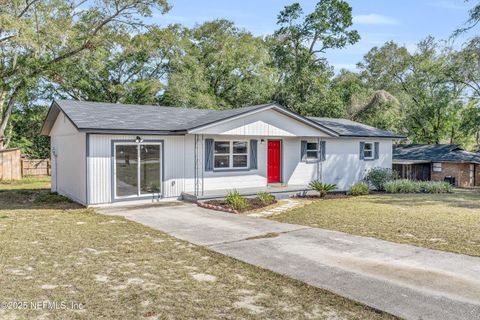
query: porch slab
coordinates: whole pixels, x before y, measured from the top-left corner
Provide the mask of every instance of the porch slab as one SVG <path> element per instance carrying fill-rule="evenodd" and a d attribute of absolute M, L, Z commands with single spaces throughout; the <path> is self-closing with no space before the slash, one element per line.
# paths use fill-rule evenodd
<path fill-rule="evenodd" d="M 313 192 L 308 185 L 270 185 L 262 187 L 240 188 L 223 189 L 221 190 L 210 190 L 202 192 L 198 195 L 196 195 L 192 192 L 186 192 L 182 193 L 182 199 L 186 201 L 194 201 L 216 199 L 224 198 L 230 191 L 234 190 L 238 191 L 241 195 L 246 196 L 254 196 L 260 192 L 267 192 L 273 195 L 278 199 L 287 198 L 296 195 L 305 195 L 310 192 Z"/>

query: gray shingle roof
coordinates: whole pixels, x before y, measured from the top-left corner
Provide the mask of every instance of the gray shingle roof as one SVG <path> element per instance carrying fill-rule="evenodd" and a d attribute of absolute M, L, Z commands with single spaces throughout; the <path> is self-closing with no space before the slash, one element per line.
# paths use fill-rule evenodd
<path fill-rule="evenodd" d="M 388 131 L 380 129 L 373 127 L 349 120 L 345 119 L 332 118 L 316 117 L 308 117 L 312 120 L 336 132 L 339 136 L 358 137 L 378 137 L 389 138 L 402 139 L 406 138 L 405 136 Z"/>
<path fill-rule="evenodd" d="M 74 124 L 79 129 L 121 130 L 136 131 L 173 131 L 177 132 L 186 130 L 240 114 L 253 110 L 269 106 L 269 104 L 260 105 L 236 109 L 222 111 L 205 109 L 193 109 L 145 105 L 121 104 L 64 100 L 53 101 L 67 116 Z"/>
<path fill-rule="evenodd" d="M 170 107 L 146 105 L 120 104 L 66 100 L 55 100 L 52 105 L 42 128 L 42 134 L 48 135 L 59 112 L 63 112 L 79 130 L 91 132 L 130 132 L 153 133 L 185 133 L 190 130 L 257 110 L 269 108 L 273 108 L 328 133 L 333 136 L 350 136 L 373 137 L 403 138 L 402 136 L 389 132 L 344 119 L 316 118 L 306 118 L 287 110 L 276 104 L 265 104 L 226 110 L 217 110 Z"/>
<path fill-rule="evenodd" d="M 393 161 L 437 161 L 441 162 L 445 161 L 450 162 L 467 162 L 480 163 L 480 154 L 466 151 L 459 145 L 455 144 L 404 144 L 400 145 L 394 145 L 393 150 Z"/>

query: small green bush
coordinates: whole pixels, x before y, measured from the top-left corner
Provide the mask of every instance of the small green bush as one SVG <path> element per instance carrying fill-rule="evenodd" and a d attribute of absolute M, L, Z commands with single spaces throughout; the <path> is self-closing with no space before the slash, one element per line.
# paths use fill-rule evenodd
<path fill-rule="evenodd" d="M 244 211 L 250 207 L 250 204 L 248 200 L 240 194 L 237 190 L 233 190 L 228 193 L 225 199 L 225 201 L 232 209 L 240 211 Z"/>
<path fill-rule="evenodd" d="M 422 191 L 421 186 L 421 184 L 415 181 L 410 180 L 406 179 L 398 179 L 400 180 L 396 180 L 385 182 L 384 187 L 385 191 L 391 193 L 418 193 Z"/>
<path fill-rule="evenodd" d="M 424 181 L 426 182 L 421 182 L 421 188 L 423 192 L 430 193 L 448 193 L 452 192 L 453 188 L 452 185 L 446 182 L 430 181 Z"/>
<path fill-rule="evenodd" d="M 327 184 L 323 183 L 319 180 L 312 180 L 309 185 L 312 189 L 317 191 L 320 195 L 320 197 L 324 197 L 327 193 L 327 192 L 332 191 L 336 189 L 336 185 L 334 184 Z"/>
<path fill-rule="evenodd" d="M 363 182 L 358 182 L 351 186 L 348 193 L 351 195 L 355 196 L 366 195 L 369 193 L 369 187 L 367 183 Z"/>
<path fill-rule="evenodd" d="M 385 183 L 385 190 L 390 193 L 422 193 L 420 192 L 429 193 L 447 193 L 452 192 L 452 186 L 446 182 L 426 181 L 415 181 L 404 179 L 396 180 Z"/>
<path fill-rule="evenodd" d="M 259 192 L 257 195 L 257 199 L 264 205 L 268 205 L 273 203 L 274 201 L 275 203 L 275 197 L 267 192 Z"/>
<path fill-rule="evenodd" d="M 46 193 L 42 193 L 37 196 L 34 201 L 36 203 L 41 203 L 45 204 L 50 203 L 71 203 L 72 201 L 68 198 L 58 194 L 59 193 L 53 192 L 50 192 Z"/>
<path fill-rule="evenodd" d="M 365 181 L 371 185 L 377 190 L 379 191 L 383 191 L 385 190 L 385 186 L 384 186 L 386 182 L 394 180 L 397 176 L 396 172 L 392 170 L 389 168 L 383 168 L 377 167 L 379 168 L 373 168 L 368 171 L 365 177 Z"/>

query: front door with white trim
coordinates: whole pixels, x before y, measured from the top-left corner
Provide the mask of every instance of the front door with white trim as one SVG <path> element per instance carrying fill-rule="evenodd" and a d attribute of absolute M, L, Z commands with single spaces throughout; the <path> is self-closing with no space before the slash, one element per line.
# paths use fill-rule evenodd
<path fill-rule="evenodd" d="M 162 167 L 162 143 L 114 143 L 114 199 L 136 198 L 151 195 L 161 195 Z"/>

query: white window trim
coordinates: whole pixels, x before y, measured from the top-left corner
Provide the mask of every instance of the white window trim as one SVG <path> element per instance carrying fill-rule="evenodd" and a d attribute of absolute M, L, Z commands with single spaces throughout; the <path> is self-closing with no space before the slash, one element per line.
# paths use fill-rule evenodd
<path fill-rule="evenodd" d="M 375 157 L 375 153 L 374 148 L 375 150 L 375 143 L 373 142 L 364 142 L 363 157 L 364 160 L 373 160 Z M 370 151 L 372 155 L 367 157 L 365 154 L 366 151 Z M 366 144 L 371 145 L 371 149 L 370 150 L 366 150 Z"/>
<path fill-rule="evenodd" d="M 309 162 L 315 162 L 319 160 L 320 158 L 320 143 L 317 141 L 308 141 L 307 139 L 306 159 L 306 161 Z M 308 144 L 310 143 L 314 143 L 318 146 L 317 147 L 316 149 L 308 149 Z M 316 154 L 316 158 L 309 158 L 308 156 L 308 152 L 315 152 Z"/>
<path fill-rule="evenodd" d="M 225 139 L 217 139 L 219 140 L 214 140 L 213 149 L 214 147 L 213 162 L 213 167 L 214 171 L 229 171 L 242 170 L 249 169 L 250 165 L 250 149 L 249 142 L 248 140 L 232 139 L 233 140 Z M 247 162 L 246 166 L 242 167 L 234 167 L 233 164 L 233 156 L 235 156 L 236 155 L 246 155 L 247 157 Z M 215 153 L 215 143 L 218 142 L 229 142 L 229 153 Z M 216 167 L 215 164 L 215 157 L 218 156 L 225 156 L 228 155 L 229 157 L 229 167 Z M 245 142 L 246 144 L 247 152 L 245 153 L 233 153 L 233 142 Z"/>
<path fill-rule="evenodd" d="M 432 163 L 432 172 L 442 172 L 443 168 L 442 167 L 442 163 L 440 162 L 436 162 Z"/>

